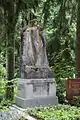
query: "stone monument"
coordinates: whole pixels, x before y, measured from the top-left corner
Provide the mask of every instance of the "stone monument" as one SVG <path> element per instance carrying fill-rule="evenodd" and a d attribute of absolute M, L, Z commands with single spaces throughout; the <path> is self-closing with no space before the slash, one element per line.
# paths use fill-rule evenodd
<path fill-rule="evenodd" d="M 21 107 L 25 108 L 27 107 L 38 106 L 42 105 L 43 106 L 52 104 L 50 105 L 52 105 L 57 103 L 56 90 L 56 85 L 54 75 L 52 71 L 50 70 L 49 65 L 47 58 L 46 50 L 45 33 L 43 28 L 38 26 L 34 26 L 36 27 L 32 27 L 26 28 L 22 33 L 21 42 L 21 46 L 20 63 L 20 77 L 18 83 L 18 93 L 16 99 L 16 104 Z"/>

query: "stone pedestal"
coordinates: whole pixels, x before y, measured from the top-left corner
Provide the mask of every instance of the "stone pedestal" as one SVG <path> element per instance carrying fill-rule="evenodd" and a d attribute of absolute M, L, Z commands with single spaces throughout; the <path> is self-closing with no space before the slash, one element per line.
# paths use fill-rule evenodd
<path fill-rule="evenodd" d="M 57 104 L 58 102 L 56 95 L 56 86 L 54 77 L 53 79 L 49 78 L 51 79 L 47 78 L 49 79 L 19 79 L 18 86 L 18 94 L 16 98 L 16 104 L 21 107 L 23 108 L 35 106 L 43 106 Z"/>

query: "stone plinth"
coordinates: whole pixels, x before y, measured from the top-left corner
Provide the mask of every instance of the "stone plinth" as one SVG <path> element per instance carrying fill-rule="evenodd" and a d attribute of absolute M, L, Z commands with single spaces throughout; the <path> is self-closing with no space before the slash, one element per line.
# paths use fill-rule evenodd
<path fill-rule="evenodd" d="M 18 86 L 18 94 L 16 98 L 16 104 L 21 107 L 25 108 L 27 107 L 38 106 L 42 105 L 40 106 L 51 105 L 56 104 L 58 101 L 56 97 L 56 84 L 54 78 L 53 79 L 49 78 L 51 79 L 47 78 L 49 79 L 19 79 Z"/>

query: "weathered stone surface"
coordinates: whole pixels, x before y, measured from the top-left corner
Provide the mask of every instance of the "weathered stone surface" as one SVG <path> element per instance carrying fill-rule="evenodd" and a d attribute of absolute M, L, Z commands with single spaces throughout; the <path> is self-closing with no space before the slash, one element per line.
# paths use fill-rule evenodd
<path fill-rule="evenodd" d="M 18 94 L 16 98 L 16 104 L 21 107 L 25 108 L 27 107 L 38 106 L 42 105 L 43 106 L 57 104 L 58 102 L 58 100 L 56 96 L 56 85 L 55 80 L 54 78 L 50 79 L 52 78 L 45 79 L 41 78 L 43 79 L 19 79 L 18 86 Z"/>
<path fill-rule="evenodd" d="M 29 66 L 25 66 L 24 69 L 21 69 L 21 78 L 29 79 L 32 78 L 53 78 L 54 77 L 52 71 L 47 67 L 39 67 L 33 66 L 35 67 Z"/>
<path fill-rule="evenodd" d="M 18 97 L 21 97 L 25 99 L 31 99 L 35 97 L 37 97 L 44 96 L 42 97 L 49 96 L 54 96 L 55 98 L 56 94 L 56 86 L 55 79 L 51 78 L 53 79 L 49 78 L 51 79 L 19 79 L 18 86 Z"/>
<path fill-rule="evenodd" d="M 46 48 L 45 37 L 45 33 L 43 29 L 41 28 L 35 27 L 31 27 L 33 28 L 27 28 L 22 34 L 21 49 L 21 66 L 20 77 L 23 78 L 27 79 L 27 78 L 31 79 L 29 78 L 53 78 L 53 74 L 49 67 L 49 64 L 47 59 Z"/>

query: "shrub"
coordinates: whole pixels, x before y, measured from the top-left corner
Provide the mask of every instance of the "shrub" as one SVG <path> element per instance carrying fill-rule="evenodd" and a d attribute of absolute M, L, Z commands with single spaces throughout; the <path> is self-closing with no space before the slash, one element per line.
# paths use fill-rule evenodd
<path fill-rule="evenodd" d="M 2 67 L 4 66 L 0 64 L 0 97 L 2 100 L 2 96 L 5 92 L 5 88 L 6 80 L 6 71 L 5 67 Z"/>
<path fill-rule="evenodd" d="M 58 106 L 53 106 L 43 107 L 39 107 L 28 109 L 28 113 L 33 116 L 35 116 L 35 117 L 40 119 L 41 120 L 80 120 L 80 108 L 76 109 L 78 108 L 73 106 L 72 107 L 69 105 L 56 105 Z"/>
<path fill-rule="evenodd" d="M 70 102 L 71 105 L 75 106 L 80 107 L 80 97 L 78 96 L 74 96 L 72 100 Z"/>
<path fill-rule="evenodd" d="M 53 66 L 51 67 L 53 71 L 54 70 L 55 71 L 55 75 L 57 87 L 56 86 L 57 92 L 57 94 L 59 103 L 64 103 L 65 101 L 65 95 L 66 91 L 65 84 L 65 78 L 74 78 L 75 68 L 76 67 L 66 64 L 68 63 L 62 62 L 60 64 L 60 62 L 56 64 L 55 64 L 54 68 Z"/>

